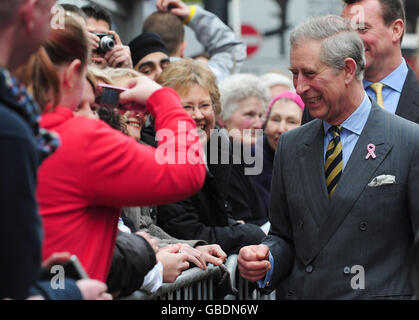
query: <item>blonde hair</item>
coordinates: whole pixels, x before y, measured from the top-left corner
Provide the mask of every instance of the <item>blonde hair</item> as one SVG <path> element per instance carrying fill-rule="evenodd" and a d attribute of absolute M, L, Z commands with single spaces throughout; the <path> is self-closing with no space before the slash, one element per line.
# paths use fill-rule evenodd
<path fill-rule="evenodd" d="M 140 76 L 142 76 L 142 74 L 137 71 L 133 69 L 127 68 L 116 68 L 106 67 L 108 68 L 102 69 L 103 74 L 107 76 L 112 82 L 114 84 L 116 83 L 119 78 L 136 78 Z"/>
<path fill-rule="evenodd" d="M 197 84 L 208 90 L 214 107 L 215 114 L 217 115 L 221 113 L 221 105 L 219 89 L 218 89 L 216 76 L 214 74 L 208 67 L 192 59 L 188 58 L 169 63 L 157 80 L 157 82 L 164 86 L 171 87 L 180 93 L 187 91 L 192 84 Z"/>
<path fill-rule="evenodd" d="M 108 84 L 112 85 L 113 83 L 112 79 L 108 75 L 105 71 L 104 73 L 104 69 L 98 68 L 97 66 L 93 65 L 89 65 L 88 68 L 88 72 L 96 79 L 96 85 L 98 81 L 101 81 L 107 84 Z"/>

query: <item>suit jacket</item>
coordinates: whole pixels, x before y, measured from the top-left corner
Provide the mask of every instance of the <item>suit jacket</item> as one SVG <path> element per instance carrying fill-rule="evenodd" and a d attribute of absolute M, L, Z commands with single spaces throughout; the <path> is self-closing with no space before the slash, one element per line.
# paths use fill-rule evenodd
<path fill-rule="evenodd" d="M 415 72 L 408 66 L 408 73 L 403 87 L 398 105 L 396 111 L 396 115 L 411 121 L 419 124 L 419 83 L 416 76 Z M 302 125 L 314 119 L 310 114 L 308 108 L 305 108 L 302 120 Z"/>
<path fill-rule="evenodd" d="M 279 287 L 280 298 L 299 299 L 358 299 L 381 298 L 410 298 L 412 293 L 408 273 L 408 254 L 419 223 L 419 202 L 416 197 L 419 186 L 419 126 L 387 112 L 373 104 L 368 120 L 347 164 L 333 196 L 330 201 L 326 189 L 324 169 L 324 131 L 322 121 L 317 119 L 301 127 L 281 135 L 275 159 L 272 192 L 270 216 L 271 226 L 270 234 L 264 241 L 269 247 L 274 259 L 274 271 L 271 288 Z M 373 179 L 381 175 L 393 175 L 397 179 L 394 184 L 375 187 L 368 186 Z M 354 290 L 351 284 L 360 274 L 356 267 L 361 265 L 365 272 L 365 289 Z M 376 146 L 376 159 L 366 159 L 367 147 L 371 143 Z"/>

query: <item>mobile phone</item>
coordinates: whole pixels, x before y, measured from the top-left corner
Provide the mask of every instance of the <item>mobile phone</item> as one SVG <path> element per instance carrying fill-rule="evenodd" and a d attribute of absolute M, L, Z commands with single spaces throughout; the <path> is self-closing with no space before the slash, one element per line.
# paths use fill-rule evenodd
<path fill-rule="evenodd" d="M 69 260 L 66 261 L 62 263 L 58 263 L 52 266 L 52 267 L 48 269 L 42 268 L 41 280 L 51 280 L 54 275 L 55 277 L 56 273 L 52 272 L 52 268 L 56 265 L 62 266 L 62 267 L 64 271 L 63 276 L 64 274 L 65 278 L 70 278 L 76 281 L 79 280 L 84 279 L 88 279 L 89 277 L 80 262 L 76 255 L 72 255 Z"/>
<path fill-rule="evenodd" d="M 64 268 L 66 277 L 71 278 L 75 280 L 86 279 L 90 278 L 89 277 L 84 269 L 77 256 L 76 255 L 72 255 L 69 260 L 65 262 L 62 264 Z"/>
<path fill-rule="evenodd" d="M 121 104 L 120 101 L 119 96 L 121 92 L 128 90 L 129 89 L 105 84 L 104 84 L 97 85 L 102 88 L 102 93 L 99 102 L 100 105 L 110 108 L 115 108 L 119 109 L 123 111 L 128 111 L 130 110 L 140 112 L 145 114 L 147 111 L 146 106 L 132 102 L 131 103 Z"/>
<path fill-rule="evenodd" d="M 119 101 L 119 97 L 120 93 L 128 89 L 109 85 L 105 84 L 100 84 L 97 86 L 102 88 L 102 92 L 100 98 L 100 102 L 99 100 L 100 105 L 107 107 L 118 108 L 120 104 Z"/>

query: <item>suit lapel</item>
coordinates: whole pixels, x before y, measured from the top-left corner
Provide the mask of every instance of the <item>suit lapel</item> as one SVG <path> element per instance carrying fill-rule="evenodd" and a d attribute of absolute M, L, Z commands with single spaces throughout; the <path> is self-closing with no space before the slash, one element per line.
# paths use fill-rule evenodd
<path fill-rule="evenodd" d="M 324 171 L 324 157 L 323 153 L 324 135 L 324 131 L 322 121 L 318 120 L 312 120 L 316 122 L 311 126 L 311 130 L 305 132 L 301 143 L 297 145 L 297 153 L 299 164 L 297 172 L 299 172 L 305 197 L 314 219 L 319 228 L 324 218 L 324 213 L 327 209 L 329 201 L 325 182 Z"/>
<path fill-rule="evenodd" d="M 314 245 L 310 255 L 311 262 L 337 230 L 360 196 L 366 186 L 373 178 L 374 173 L 386 157 L 392 148 L 392 145 L 384 141 L 385 134 L 384 129 L 384 111 L 374 102 L 367 122 L 352 153 L 334 194 L 330 200 L 327 212 L 327 217 L 321 227 L 318 238 Z M 373 143 L 376 147 L 375 153 L 377 157 L 376 159 L 371 159 L 365 160 L 368 153 L 367 146 Z"/>
<path fill-rule="evenodd" d="M 408 74 L 404 84 L 398 105 L 396 112 L 396 115 L 406 119 L 414 122 L 419 123 L 419 84 L 417 80 L 416 76 L 413 70 L 409 67 Z"/>

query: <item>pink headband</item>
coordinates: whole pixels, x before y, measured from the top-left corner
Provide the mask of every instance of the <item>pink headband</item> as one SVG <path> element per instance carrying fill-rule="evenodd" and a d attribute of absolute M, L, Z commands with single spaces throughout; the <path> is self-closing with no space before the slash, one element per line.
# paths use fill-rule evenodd
<path fill-rule="evenodd" d="M 303 101 L 299 95 L 291 91 L 284 91 L 273 98 L 269 104 L 267 109 L 265 122 L 266 121 L 267 121 L 269 117 L 271 110 L 273 106 L 278 100 L 282 99 L 286 99 L 290 100 L 294 102 L 304 111 L 305 106 Z"/>

